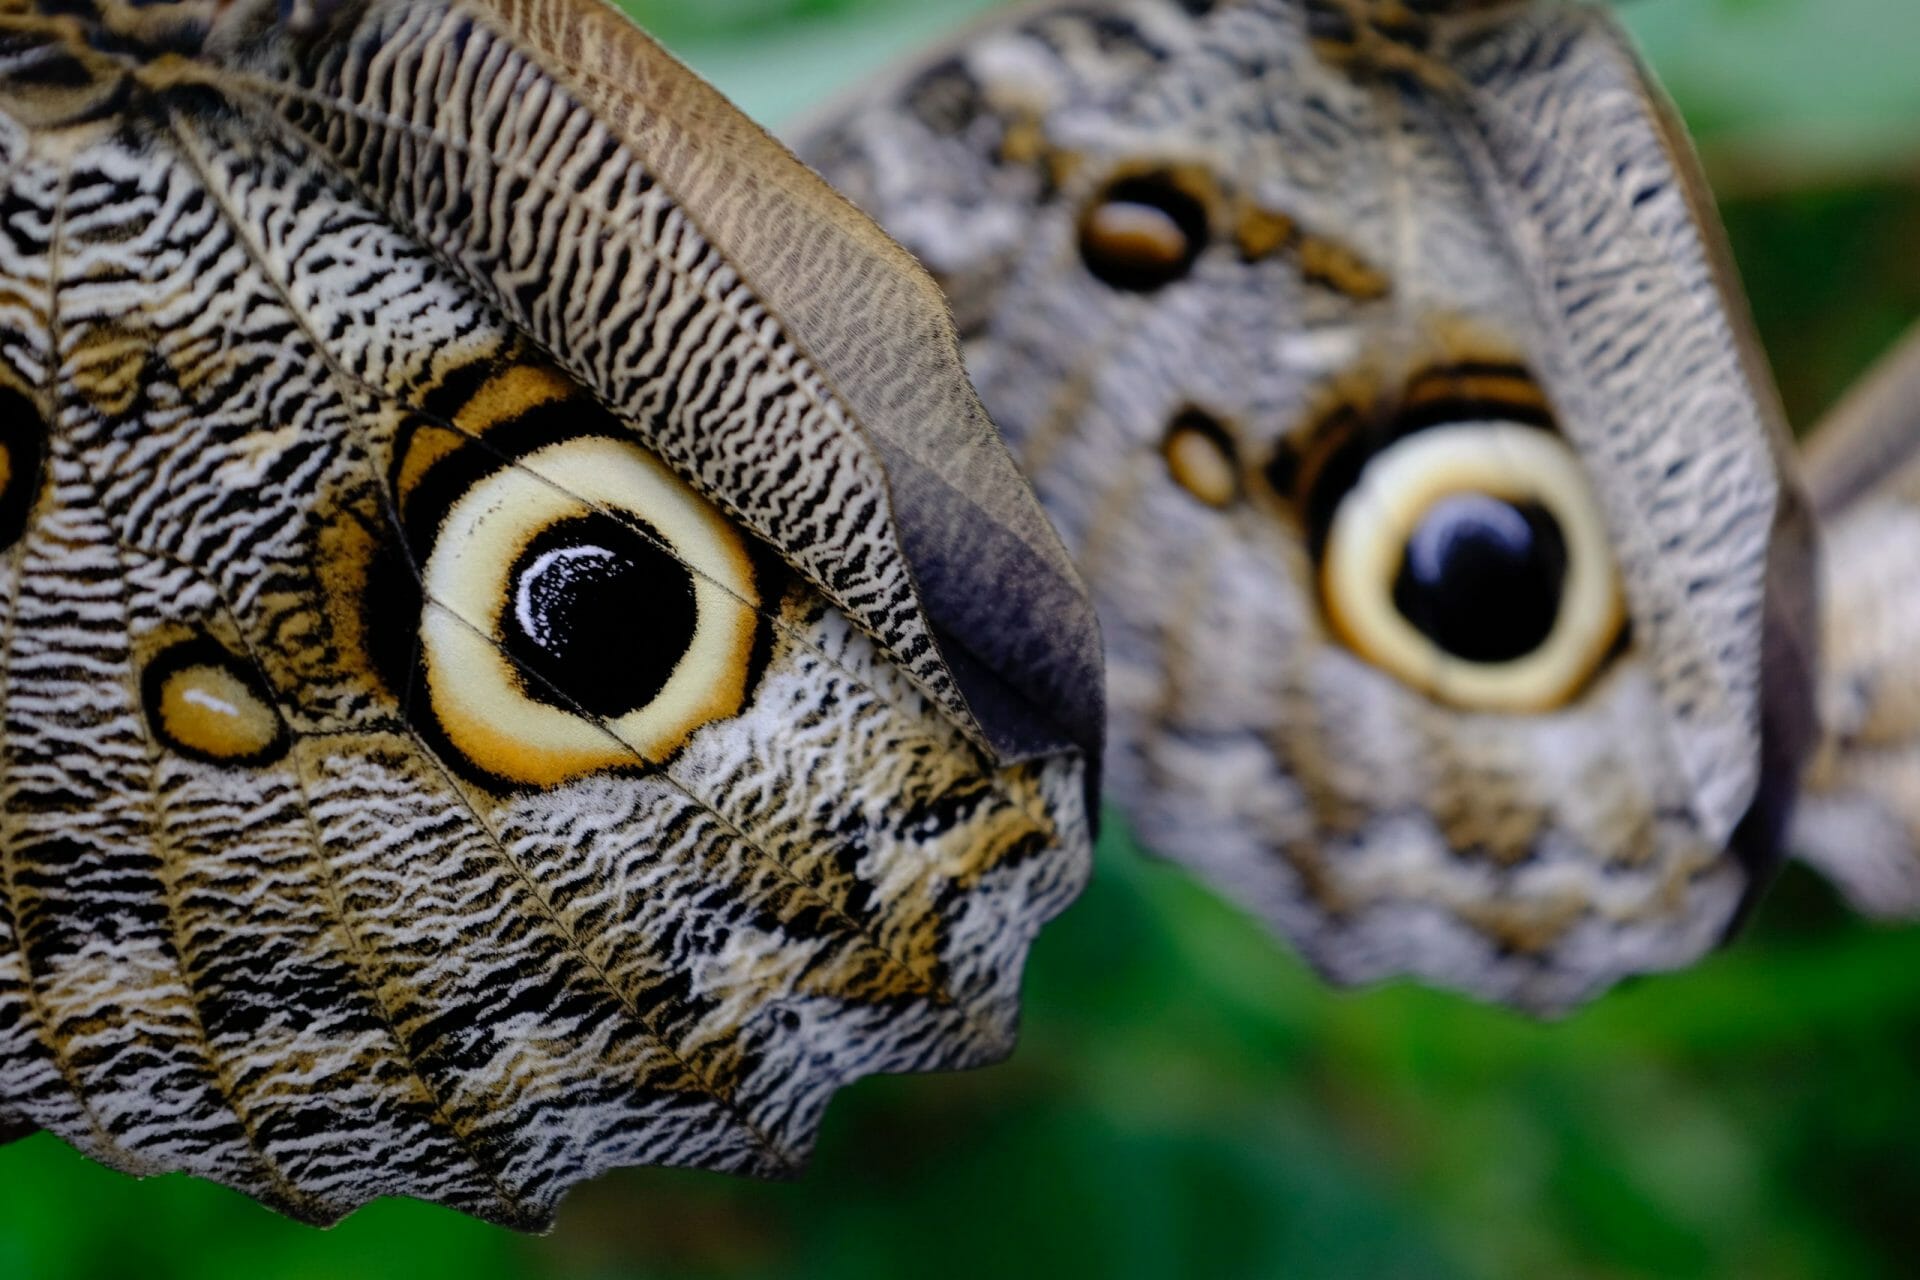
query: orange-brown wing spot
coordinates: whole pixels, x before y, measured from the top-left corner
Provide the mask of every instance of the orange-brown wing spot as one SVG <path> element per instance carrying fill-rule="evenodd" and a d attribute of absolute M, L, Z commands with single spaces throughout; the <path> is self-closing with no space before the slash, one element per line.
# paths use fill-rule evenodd
<path fill-rule="evenodd" d="M 1114 288 L 1132 292 L 1152 292 L 1187 276 L 1211 239 L 1212 206 L 1218 196 L 1214 185 L 1204 172 L 1185 166 L 1123 175 L 1110 182 L 1087 208 L 1079 225 L 1082 260 L 1094 276 Z"/>
<path fill-rule="evenodd" d="M 1314 493 L 1324 488 L 1332 464 L 1359 444 L 1377 421 L 1373 397 L 1352 400 L 1343 395 L 1331 398 L 1325 407 L 1309 416 L 1304 424 L 1280 442 L 1264 472 L 1270 488 L 1281 500 L 1305 506 Z"/>
<path fill-rule="evenodd" d="M 1047 162 L 1054 150 L 1041 122 L 1029 117 L 1016 120 L 1009 124 L 1003 134 L 1000 147 L 1000 159 L 1005 164 L 1023 166 Z"/>
<path fill-rule="evenodd" d="M 413 521 L 412 500 L 443 463 L 458 456 L 472 444 L 525 422 L 532 413 L 548 406 L 578 402 L 584 415 L 604 413 L 575 381 L 551 365 L 520 350 L 486 356 L 449 370 L 421 400 L 421 413 L 406 420 L 395 442 L 392 476 L 394 494 L 404 520 Z"/>
<path fill-rule="evenodd" d="M 387 557 L 389 522 L 377 498 L 371 492 L 354 495 L 336 495 L 319 506 L 322 516 L 314 561 L 328 633 L 344 672 L 383 690 L 389 698 L 397 700 L 404 696 L 404 684 L 388 682 L 390 671 L 406 666 L 404 656 L 390 663 L 379 660 L 374 649 L 375 634 L 368 617 L 375 608 L 392 608 L 392 594 L 376 596 L 370 584 L 378 566 L 400 574 L 405 571 Z M 416 599 L 405 606 L 417 613 Z"/>
<path fill-rule="evenodd" d="M 1522 365 L 1500 362 L 1475 362 L 1430 369 L 1416 375 L 1407 388 L 1405 403 L 1409 409 L 1445 404 L 1486 406 L 1489 413 L 1502 412 L 1506 416 L 1523 415 L 1530 420 L 1536 416 L 1552 419 L 1552 411 L 1544 389 Z"/>
<path fill-rule="evenodd" d="M 1298 256 L 1303 276 L 1310 281 L 1321 284 L 1357 301 L 1377 301 L 1391 293 L 1391 278 L 1382 270 L 1367 262 L 1359 253 L 1331 238 L 1304 233 L 1299 239 Z"/>
<path fill-rule="evenodd" d="M 403 519 L 407 514 L 410 499 L 420 488 L 425 478 L 439 464 L 452 456 L 470 442 L 470 438 L 458 430 L 423 421 L 412 421 L 403 429 L 393 485 L 396 500 Z"/>
<path fill-rule="evenodd" d="M 1557 418 L 1545 390 L 1524 365 L 1495 357 L 1477 358 L 1469 356 L 1459 362 L 1425 368 L 1408 380 L 1395 416 L 1401 424 L 1399 434 L 1430 425 L 1478 420 L 1513 422 L 1557 431 Z"/>
<path fill-rule="evenodd" d="M 1169 426 L 1163 445 L 1163 454 L 1172 478 L 1187 492 L 1208 506 L 1223 510 L 1237 502 L 1242 492 L 1238 447 L 1228 430 L 1216 417 L 1198 408 L 1188 408 L 1175 416 Z"/>
<path fill-rule="evenodd" d="M 1243 257 L 1248 261 L 1257 261 L 1281 252 L 1293 243 L 1298 228 L 1288 215 L 1248 202 L 1239 212 L 1235 225 L 1235 239 Z"/>
<path fill-rule="evenodd" d="M 257 673 L 217 642 L 202 635 L 173 645 L 149 662 L 142 676 L 143 700 L 148 721 L 161 745 L 177 754 L 206 763 L 238 767 L 268 764 L 284 755 L 290 742 L 287 729 Z"/>
<path fill-rule="evenodd" d="M 1036 115 L 1023 113 L 1015 116 L 1006 124 L 1002 132 L 997 157 L 1000 164 L 1011 167 L 1031 168 L 1042 178 L 1044 192 L 1053 193 L 1063 187 L 1078 170 L 1083 160 L 1080 153 L 1056 146 L 1047 135 L 1044 124 Z"/>
<path fill-rule="evenodd" d="M 1288 214 L 1243 199 L 1232 213 L 1233 238 L 1244 260 L 1254 262 L 1285 253 L 1293 254 L 1304 279 L 1329 288 L 1356 301 L 1376 301 L 1391 293 L 1391 276 L 1366 260 L 1362 254 L 1332 237 L 1307 230 Z"/>
<path fill-rule="evenodd" d="M 544 363 L 518 362 L 503 366 L 485 382 L 455 417 L 457 424 L 471 434 L 480 435 L 495 427 L 514 421 L 541 404 L 586 397 L 583 389 L 564 373 Z"/>

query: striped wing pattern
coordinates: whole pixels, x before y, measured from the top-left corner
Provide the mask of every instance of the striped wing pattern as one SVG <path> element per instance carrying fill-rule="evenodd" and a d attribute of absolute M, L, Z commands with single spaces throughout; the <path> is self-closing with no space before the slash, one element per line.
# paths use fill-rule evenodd
<path fill-rule="evenodd" d="M 50 1130 L 112 1166 L 213 1177 L 307 1221 L 330 1222 L 380 1194 L 416 1195 L 523 1228 L 546 1224 L 566 1187 L 616 1165 L 667 1163 L 773 1175 L 799 1166 L 833 1090 L 862 1074 L 980 1064 L 1010 1048 L 1026 944 L 1077 892 L 1087 865 L 1085 718 L 1099 699 L 1060 674 L 1024 707 L 1037 730 L 1013 753 L 952 657 L 1021 685 L 1003 653 L 980 658 L 922 596 L 957 588 L 909 551 L 868 415 L 897 371 L 819 364 L 604 107 L 569 86 L 538 33 L 613 19 L 577 4 L 343 3 L 81 5 L 0 2 L 0 497 L 0 1122 Z M 997 510 L 1039 562 L 1059 557 L 1009 464 L 986 454 L 965 512 Z M 614 573 L 625 586 L 611 641 L 568 614 Z M 836 265 L 889 282 L 881 238 L 842 204 L 825 204 L 868 258 Z M 738 187 L 813 181 L 760 157 L 739 167 Z M 1065 620 L 1059 650 L 1092 648 Z"/>

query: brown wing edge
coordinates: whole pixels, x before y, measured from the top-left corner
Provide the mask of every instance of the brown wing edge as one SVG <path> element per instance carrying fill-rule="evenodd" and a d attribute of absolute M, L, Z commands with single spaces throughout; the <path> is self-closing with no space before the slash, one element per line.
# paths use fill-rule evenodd
<path fill-rule="evenodd" d="M 1761 681 L 1760 772 L 1753 802 L 1734 832 L 1731 847 L 1749 876 L 1747 894 L 1727 933 L 1736 933 L 1786 860 L 1787 839 L 1802 775 L 1821 737 L 1817 683 L 1820 666 L 1821 565 L 1815 508 L 1805 486 L 1790 428 L 1710 187 L 1677 108 L 1611 14 L 1597 13 L 1596 20 L 1613 29 L 1622 47 L 1633 54 L 1652 114 L 1701 237 L 1756 405 L 1764 422 L 1780 485 L 1766 572 Z"/>

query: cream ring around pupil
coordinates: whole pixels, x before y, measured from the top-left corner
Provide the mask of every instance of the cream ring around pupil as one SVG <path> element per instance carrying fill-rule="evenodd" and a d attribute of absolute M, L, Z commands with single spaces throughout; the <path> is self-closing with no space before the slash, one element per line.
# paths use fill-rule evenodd
<path fill-rule="evenodd" d="M 1418 691 L 1464 709 L 1516 713 L 1547 711 L 1576 694 L 1606 660 L 1625 624 L 1624 599 L 1606 521 L 1577 455 L 1561 438 L 1533 426 L 1478 422 L 1433 427 L 1406 437 L 1369 459 L 1334 511 L 1320 565 L 1321 592 L 1331 628 L 1350 650 Z M 1497 568 L 1476 582 L 1476 569 Z"/>
<path fill-rule="evenodd" d="M 420 643 L 430 712 L 446 742 L 487 776 L 518 785 L 555 786 L 599 770 L 661 764 L 701 725 L 737 714 L 744 702 L 759 625 L 760 590 L 746 540 L 725 516 L 633 441 L 589 435 L 543 447 L 476 481 L 447 508 L 423 565 Z"/>

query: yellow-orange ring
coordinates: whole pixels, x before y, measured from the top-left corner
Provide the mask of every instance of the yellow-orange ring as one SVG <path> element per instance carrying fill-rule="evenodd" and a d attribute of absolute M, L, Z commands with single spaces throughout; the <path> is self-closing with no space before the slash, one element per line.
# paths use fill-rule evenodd
<path fill-rule="evenodd" d="M 593 435 L 544 447 L 475 484 L 448 508 L 422 574 L 426 596 L 420 626 L 429 705 L 448 742 L 485 773 L 512 783 L 548 787 L 606 768 L 664 762 L 702 725 L 737 714 L 745 698 L 758 622 L 758 589 L 746 540 L 725 516 L 636 443 Z M 645 523 L 691 572 L 697 621 L 691 644 L 658 694 L 646 705 L 610 722 L 594 720 L 528 695 L 525 676 L 506 654 L 503 621 L 512 596 L 509 576 L 523 551 L 545 528 L 598 511 L 629 514 Z"/>
<path fill-rule="evenodd" d="M 1347 647 L 1425 694 L 1465 709 L 1509 713 L 1541 712 L 1562 705 L 1581 689 L 1610 653 L 1625 621 L 1625 602 L 1605 520 L 1579 457 L 1558 437 L 1535 428 L 1497 423 L 1469 423 L 1432 428 L 1406 437 L 1368 462 L 1354 488 L 1342 499 L 1330 527 L 1320 571 L 1321 591 L 1330 624 Z M 1539 504 L 1553 515 L 1567 544 L 1567 573 L 1558 618 L 1544 643 L 1527 655 L 1504 663 L 1478 663 L 1444 653 L 1400 612 L 1392 596 L 1409 540 L 1435 502 L 1464 493 L 1484 493 L 1510 502 Z"/>

